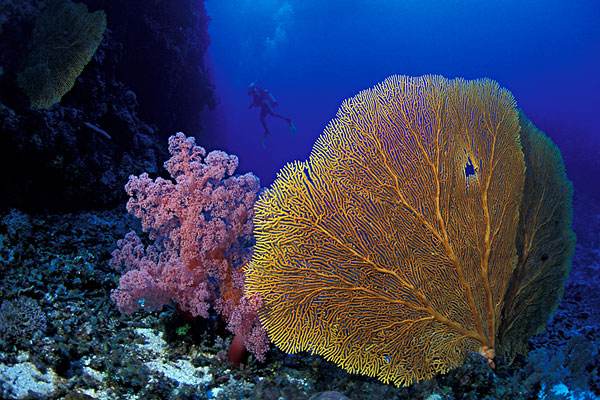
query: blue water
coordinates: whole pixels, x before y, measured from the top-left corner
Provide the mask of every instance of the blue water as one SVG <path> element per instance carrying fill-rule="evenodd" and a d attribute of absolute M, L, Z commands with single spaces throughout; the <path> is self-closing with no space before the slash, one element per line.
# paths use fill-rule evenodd
<path fill-rule="evenodd" d="M 343 100 L 393 74 L 417 75 L 440 74 L 450 77 L 460 76 L 470 79 L 484 77 L 495 79 L 514 94 L 519 105 L 538 127 L 545 131 L 561 148 L 571 178 L 577 190 L 600 196 L 600 122 L 600 0 L 481 1 L 372 0 L 368 1 L 323 0 L 207 0 L 207 9 L 211 18 L 209 60 L 219 102 L 217 109 L 208 116 L 210 120 L 205 133 L 199 142 L 209 148 L 220 148 L 240 156 L 240 170 L 256 172 L 264 186 L 270 184 L 278 170 L 288 161 L 307 158 L 314 142 Z M 297 135 L 291 136 L 284 121 L 269 120 L 273 134 L 264 150 L 259 142 L 262 132 L 256 108 L 248 109 L 247 84 L 253 81 L 269 89 L 279 102 L 278 112 L 290 115 L 298 127 Z"/>

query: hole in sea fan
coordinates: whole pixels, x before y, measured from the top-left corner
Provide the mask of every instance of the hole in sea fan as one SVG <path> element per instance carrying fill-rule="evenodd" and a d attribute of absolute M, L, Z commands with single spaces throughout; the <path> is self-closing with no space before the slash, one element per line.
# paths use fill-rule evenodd
<path fill-rule="evenodd" d="M 468 180 L 471 176 L 475 176 L 476 175 L 475 168 L 470 158 L 471 157 L 469 157 L 465 166 L 465 176 L 467 179 Z"/>
<path fill-rule="evenodd" d="M 476 179 L 476 170 L 470 157 L 468 157 L 464 168 L 464 172 L 466 180 L 466 185 L 468 189 L 469 185 L 469 184 L 472 179 Z"/>

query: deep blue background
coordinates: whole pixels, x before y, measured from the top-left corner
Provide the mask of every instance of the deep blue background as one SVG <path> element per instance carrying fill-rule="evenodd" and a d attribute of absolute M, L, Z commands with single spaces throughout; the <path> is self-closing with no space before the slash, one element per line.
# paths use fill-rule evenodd
<path fill-rule="evenodd" d="M 441 74 L 447 77 L 492 78 L 513 92 L 519 105 L 538 127 L 545 131 L 561 148 L 569 174 L 577 190 L 600 197 L 600 0 L 481 1 L 369 0 L 360 1 L 286 0 L 206 0 L 210 21 L 211 45 L 209 59 L 219 102 L 218 108 L 207 116 L 210 121 L 206 134 L 198 142 L 209 149 L 219 148 L 240 156 L 240 172 L 252 171 L 260 177 L 263 185 L 270 184 L 278 171 L 286 162 L 307 157 L 316 138 L 336 112 L 342 100 L 394 74 L 416 75 Z M 245 87 L 253 80 L 270 90 L 280 102 L 279 112 L 293 116 L 299 133 L 291 137 L 284 122 L 276 119 L 270 122 L 274 134 L 265 150 L 260 147 L 261 130 L 257 109 L 248 109 L 249 100 Z"/>

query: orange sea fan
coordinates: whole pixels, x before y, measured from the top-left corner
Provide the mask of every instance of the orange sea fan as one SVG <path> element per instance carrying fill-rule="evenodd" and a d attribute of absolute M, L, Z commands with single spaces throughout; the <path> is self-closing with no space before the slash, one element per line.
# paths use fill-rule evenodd
<path fill-rule="evenodd" d="M 272 341 L 286 352 L 309 351 L 320 354 L 351 372 L 358 372 L 403 386 L 461 365 L 468 353 L 477 350 L 489 358 L 493 357 L 504 295 L 517 261 L 516 240 L 525 169 L 519 137 L 519 121 L 512 95 L 490 80 L 448 80 L 439 76 L 408 77 L 394 76 L 346 101 L 316 143 L 308 161 L 288 164 L 280 173 L 273 186 L 262 195 L 255 208 L 255 251 L 246 271 L 246 294 L 261 296 L 263 303 L 260 318 Z"/>

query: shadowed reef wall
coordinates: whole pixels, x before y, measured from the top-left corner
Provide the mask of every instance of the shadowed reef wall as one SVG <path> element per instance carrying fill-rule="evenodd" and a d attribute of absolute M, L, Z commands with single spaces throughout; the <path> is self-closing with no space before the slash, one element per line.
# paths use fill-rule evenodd
<path fill-rule="evenodd" d="M 7 0 L 0 5 L 0 168 L 3 174 L 0 208 L 14 207 L 32 211 L 67 211 L 110 207 L 125 199 L 123 187 L 129 175 L 144 171 L 159 173 L 164 155 L 164 139 L 178 130 L 197 134 L 202 130 L 200 112 L 213 104 L 212 86 L 204 67 L 204 57 L 209 41 L 207 30 L 208 20 L 202 0 L 188 0 L 176 2 L 156 2 L 92 0 L 82 1 L 91 12 L 101 10 L 106 14 L 107 27 L 101 43 L 70 91 L 56 104 L 46 109 L 32 110 L 30 100 L 19 86 L 18 79 L 33 45 L 31 40 L 35 25 L 47 5 L 67 0 Z"/>

